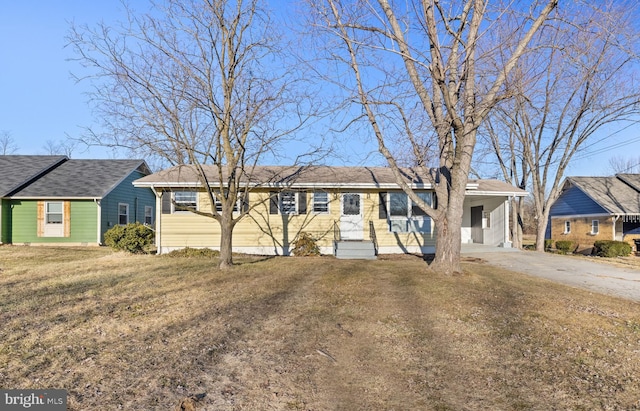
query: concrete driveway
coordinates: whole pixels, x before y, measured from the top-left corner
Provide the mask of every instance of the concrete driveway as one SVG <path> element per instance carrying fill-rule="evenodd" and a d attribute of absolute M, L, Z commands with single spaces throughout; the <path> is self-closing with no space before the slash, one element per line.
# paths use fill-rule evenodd
<path fill-rule="evenodd" d="M 474 245 L 463 245 L 462 252 L 463 256 L 481 258 L 490 264 L 518 272 L 547 279 L 572 286 L 588 289 L 594 292 L 617 296 L 640 302 L 640 270 L 631 268 L 623 268 L 591 260 L 547 253 L 543 253 Z"/>

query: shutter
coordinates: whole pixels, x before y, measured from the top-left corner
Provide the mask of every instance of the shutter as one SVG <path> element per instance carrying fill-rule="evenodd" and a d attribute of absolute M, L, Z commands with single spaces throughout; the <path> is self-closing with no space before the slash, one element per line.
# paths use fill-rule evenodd
<path fill-rule="evenodd" d="M 300 191 L 296 194 L 298 194 L 298 213 L 301 214 L 306 214 L 307 212 L 307 195 L 306 191 Z"/>
<path fill-rule="evenodd" d="M 38 201 L 37 204 L 37 236 L 39 237 L 43 237 L 44 235 L 44 227 L 45 211 L 44 209 L 45 205 L 44 201 Z"/>
<path fill-rule="evenodd" d="M 269 212 L 271 214 L 278 214 L 278 192 L 269 192 L 270 197 Z"/>
<path fill-rule="evenodd" d="M 243 211 L 245 213 L 249 211 L 249 192 L 247 192 L 242 195 L 242 213 Z"/>
<path fill-rule="evenodd" d="M 387 217 L 387 206 L 386 202 L 387 194 L 386 192 L 380 192 L 379 195 L 379 219 L 386 219 Z"/>
<path fill-rule="evenodd" d="M 64 233 L 64 237 L 70 237 L 71 235 L 71 202 L 69 201 L 64 201 L 63 204 L 63 215 Z"/>
<path fill-rule="evenodd" d="M 164 214 L 171 214 L 171 192 L 165 191 L 161 193 L 161 205 L 162 205 L 161 209 L 161 213 Z"/>

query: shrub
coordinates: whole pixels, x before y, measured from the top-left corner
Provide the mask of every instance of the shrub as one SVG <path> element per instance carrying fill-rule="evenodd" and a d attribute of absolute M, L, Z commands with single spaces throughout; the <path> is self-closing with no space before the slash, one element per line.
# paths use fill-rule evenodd
<path fill-rule="evenodd" d="M 120 251 L 126 251 L 132 253 L 145 253 L 153 245 L 154 239 L 154 234 L 152 229 L 138 222 L 132 223 L 123 226 L 117 225 L 108 230 L 105 234 L 105 244 L 114 249 Z"/>
<path fill-rule="evenodd" d="M 188 247 L 181 249 L 172 251 L 167 255 L 173 257 L 179 257 L 192 258 L 190 257 L 199 258 L 213 258 L 219 256 L 219 251 L 214 250 L 207 248 L 193 248 Z"/>
<path fill-rule="evenodd" d="M 294 243 L 294 248 L 292 251 L 295 256 L 316 256 L 320 255 L 320 251 L 315 239 L 308 233 L 302 232 L 298 238 Z"/>
<path fill-rule="evenodd" d="M 546 250 L 550 250 L 554 242 L 554 240 L 550 239 L 545 239 L 544 244 L 544 249 Z"/>
<path fill-rule="evenodd" d="M 558 240 L 560 241 L 556 241 L 555 245 L 557 250 L 565 254 L 567 254 L 573 251 L 575 247 L 573 241 L 567 240 Z"/>
<path fill-rule="evenodd" d="M 632 250 L 632 246 L 627 243 L 622 241 L 604 240 L 599 240 L 594 243 L 594 250 L 596 255 L 603 257 L 610 257 L 626 256 L 630 254 Z"/>

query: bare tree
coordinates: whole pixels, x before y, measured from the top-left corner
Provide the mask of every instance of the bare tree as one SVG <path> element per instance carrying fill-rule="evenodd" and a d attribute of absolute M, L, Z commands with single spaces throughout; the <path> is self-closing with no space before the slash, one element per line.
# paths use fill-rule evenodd
<path fill-rule="evenodd" d="M 635 158 L 628 158 L 621 156 L 614 156 L 609 159 L 609 167 L 614 174 L 621 173 L 640 173 L 640 156 Z"/>
<path fill-rule="evenodd" d="M 352 74 L 343 81 L 335 80 L 347 89 L 357 90 L 351 99 L 361 108 L 362 116 L 370 125 L 377 139 L 379 151 L 387 160 L 398 182 L 409 197 L 433 219 L 436 231 L 436 256 L 431 266 L 444 274 L 460 271 L 461 230 L 464 199 L 479 125 L 501 98 L 505 80 L 527 48 L 528 43 L 556 6 L 557 0 L 545 1 L 526 10 L 492 9 L 489 0 L 448 1 L 420 0 L 392 3 L 387 0 L 371 2 L 326 0 L 322 2 L 311 2 L 316 18 L 315 24 L 325 31 L 333 41 L 324 49 L 333 64 L 343 64 Z M 437 196 L 437 209 L 430 208 L 407 184 L 392 146 L 395 139 L 407 141 L 417 160 L 415 169 L 424 175 L 429 175 Z M 516 40 L 509 56 L 499 70 L 489 71 L 490 66 L 481 60 L 492 58 L 489 32 L 506 19 L 518 20 L 511 38 Z M 436 139 L 431 154 L 425 144 L 430 134 Z M 436 168 L 432 169 L 425 159 L 435 158 Z"/>
<path fill-rule="evenodd" d="M 64 155 L 68 157 L 71 157 L 76 147 L 76 143 L 72 141 L 67 139 L 68 140 L 46 140 L 45 144 L 43 148 L 46 154 L 51 155 Z"/>
<path fill-rule="evenodd" d="M 276 155 L 279 149 L 304 122 L 302 107 L 306 100 L 293 92 L 297 84 L 280 35 L 275 29 L 279 26 L 261 6 L 258 0 L 167 0 L 146 14 L 138 14 L 127 8 L 128 21 L 119 27 L 73 27 L 69 39 L 85 66 L 95 69 L 93 100 L 106 120 L 106 134 L 91 133 L 87 138 L 90 144 L 124 147 L 145 155 L 163 158 L 167 164 L 190 164 L 197 170 L 200 186 L 206 189 L 212 204 L 211 210 L 198 212 L 216 220 L 221 228 L 220 268 L 232 266 L 232 237 L 234 225 L 249 212 L 244 208 L 234 216 L 233 210 L 247 193 L 243 181 L 249 181 L 253 167 L 265 153 Z M 215 185 L 208 180 L 203 168 L 205 164 L 215 165 L 218 174 Z"/>
<path fill-rule="evenodd" d="M 513 98 L 503 101 L 492 113 L 484 131 L 494 152 L 505 179 L 523 188 L 528 187 L 533 195 L 535 216 L 537 222 L 536 249 L 543 252 L 545 235 L 550 207 L 560 194 L 562 180 L 566 169 L 574 156 L 596 132 L 607 126 L 624 126 L 626 121 L 632 121 L 640 112 L 638 87 L 635 83 L 637 59 L 633 48 L 638 39 L 635 24 L 638 9 L 637 5 L 623 5 L 619 2 L 611 1 L 606 4 L 567 3 L 559 11 L 558 24 L 539 32 L 533 41 L 536 50 L 522 58 L 507 80 L 507 88 Z M 520 221 L 519 212 L 515 221 Z"/>
<path fill-rule="evenodd" d="M 0 132 L 0 154 L 4 155 L 8 155 L 16 153 L 18 149 L 18 147 L 11 133 L 5 129 Z"/>

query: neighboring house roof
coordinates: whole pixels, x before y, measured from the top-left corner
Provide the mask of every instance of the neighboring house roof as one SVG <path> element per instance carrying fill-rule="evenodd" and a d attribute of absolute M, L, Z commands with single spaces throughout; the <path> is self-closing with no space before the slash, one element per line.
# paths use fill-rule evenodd
<path fill-rule="evenodd" d="M 33 198 L 92 198 L 103 198 L 133 172 L 137 170 L 145 174 L 151 173 L 143 160 L 67 160 L 32 183 L 13 194 L 12 198 L 20 199 Z"/>
<path fill-rule="evenodd" d="M 0 158 L 0 197 L 6 197 L 11 195 L 18 190 L 24 187 L 33 181 L 60 164 L 69 159 L 65 156 L 20 155 L 2 155 Z"/>
<path fill-rule="evenodd" d="M 594 201 L 611 214 L 618 215 L 640 214 L 640 174 L 619 174 L 612 177 L 568 177 L 565 182 L 564 187 L 565 190 L 573 186 L 578 188 Z"/>
<path fill-rule="evenodd" d="M 255 166 L 248 177 L 243 178 L 243 183 L 258 187 L 327 188 L 398 188 L 393 171 L 388 167 L 345 167 L 323 166 Z M 172 167 L 136 180 L 133 184 L 140 187 L 197 187 L 201 186 L 195 167 L 190 165 L 181 165 Z M 505 195 L 526 196 L 527 192 L 519 189 L 507 183 L 496 180 L 469 180 L 467 187 L 467 193 L 475 192 L 480 195 L 488 193 L 494 194 L 498 192 Z M 413 169 L 405 168 L 402 172 L 407 182 L 415 188 L 433 188 L 427 176 L 421 175 Z M 210 185 L 220 185 L 218 166 L 204 165 L 203 169 Z M 221 178 L 226 180 L 226 174 Z"/>

